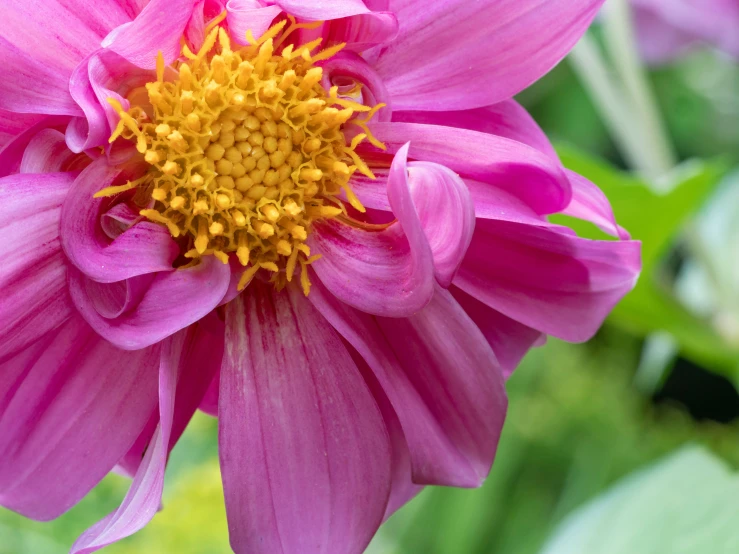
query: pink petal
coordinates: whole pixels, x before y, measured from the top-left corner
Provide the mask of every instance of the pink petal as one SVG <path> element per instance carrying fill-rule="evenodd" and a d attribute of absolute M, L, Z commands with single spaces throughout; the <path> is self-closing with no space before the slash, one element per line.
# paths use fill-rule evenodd
<path fill-rule="evenodd" d="M 251 30 L 253 36 L 257 38 L 267 31 L 276 17 L 282 13 L 282 9 L 278 6 L 274 5 L 270 6 L 263 6 L 256 0 L 230 0 L 227 4 L 227 9 L 228 13 L 227 20 L 230 33 L 233 39 L 241 44 L 247 44 L 246 37 L 247 31 Z"/>
<path fill-rule="evenodd" d="M 17 136 L 40 121 L 44 117 L 36 114 L 22 114 L 0 110 L 0 151 Z"/>
<path fill-rule="evenodd" d="M 62 514 L 77 502 L 110 471 L 136 440 L 156 403 L 156 369 L 159 358 L 159 347 L 132 352 L 118 350 L 100 337 L 80 318 L 76 317 L 32 347 L 4 364 L 0 371 L 22 375 L 13 390 L 0 397 L 0 504 L 33 519 L 49 520 Z"/>
<path fill-rule="evenodd" d="M 110 200 L 105 198 L 92 198 L 96 192 L 112 184 L 120 173 L 120 169 L 108 165 L 105 158 L 99 158 L 80 174 L 64 203 L 61 219 L 61 234 L 63 247 L 70 261 L 81 271 L 94 280 L 107 283 L 121 280 L 143 274 L 164 271 L 172 271 L 172 263 L 179 254 L 179 249 L 165 226 L 146 221 L 136 224 L 111 242 L 105 234 L 100 224 L 101 213 Z"/>
<path fill-rule="evenodd" d="M 56 173 L 41 175 L 16 175 L 0 179 L 0 256 L 4 262 L 0 265 L 0 289 L 4 298 L 0 303 L 0 361 L 5 360 L 61 325 L 73 315 L 74 309 L 66 291 L 66 269 L 59 239 L 59 217 L 62 202 L 73 182 L 71 174 Z"/>
<path fill-rule="evenodd" d="M 11 139 L 0 151 L 0 178 L 19 173 L 23 157 L 28 146 L 33 139 L 40 131 L 50 128 L 61 130 L 65 128 L 70 120 L 70 118 L 65 116 L 48 116 L 42 118 L 37 122 L 23 132 Z"/>
<path fill-rule="evenodd" d="M 389 169 L 373 167 L 372 170 L 376 178 L 372 179 L 360 174 L 353 175 L 350 180 L 350 184 L 353 191 L 365 208 L 390 212 L 391 210 L 387 192 L 387 182 L 389 173 Z"/>
<path fill-rule="evenodd" d="M 474 236 L 466 257 L 455 279 L 454 284 L 488 306 L 525 325 L 568 341 L 577 342 L 588 340 L 595 333 L 615 304 L 633 288 L 640 270 L 640 243 L 636 241 L 598 241 L 582 239 L 557 229 L 504 221 L 478 220 Z"/>
<path fill-rule="evenodd" d="M 3 5 L 3 24 L 0 30 L 0 57 L 4 71 L 4 77 L 0 84 L 0 108 L 21 112 L 74 115 L 79 115 L 80 111 L 71 99 L 68 88 L 69 78 L 75 66 L 94 50 L 98 48 L 103 37 L 114 28 L 131 20 L 131 14 L 117 0 L 103 0 L 92 3 L 82 0 L 53 1 L 33 0 L 7 0 Z"/>
<path fill-rule="evenodd" d="M 275 0 L 274 4 L 278 6 L 285 12 L 299 18 L 311 21 L 319 21 L 330 20 L 348 17 L 359 14 L 364 14 L 371 13 L 370 11 L 362 0 L 322 0 L 319 2 L 307 2 L 304 0 Z"/>
<path fill-rule="evenodd" d="M 607 197 L 597 186 L 585 178 L 574 172 L 567 170 L 573 192 L 572 202 L 562 213 L 591 222 L 607 233 L 627 241 L 631 236 L 624 228 L 618 225 Z"/>
<path fill-rule="evenodd" d="M 483 3 L 458 0 L 430 3 L 425 0 L 394 0 L 389 3 L 400 23 L 400 36 L 381 54 L 376 69 L 385 79 L 396 110 L 421 110 L 444 111 L 476 108 L 507 100 L 540 78 L 563 58 L 586 30 L 604 0 L 491 0 Z"/>
<path fill-rule="evenodd" d="M 433 254 L 436 278 L 442 286 L 448 287 L 464 257 L 473 235 L 475 223 L 475 208 L 467 187 L 460 177 L 446 167 L 430 162 L 414 162 L 409 165 L 408 183 L 415 208 L 419 216 L 421 225 Z"/>
<path fill-rule="evenodd" d="M 159 423 L 126 497 L 118 509 L 86 531 L 74 544 L 71 554 L 89 554 L 131 535 L 144 527 L 156 513 L 160 506 L 168 454 L 191 417 L 201 399 L 209 381 L 220 364 L 222 353 L 222 342 L 219 356 L 218 342 L 207 340 L 211 337 L 202 331 L 192 327 L 164 340 L 162 344 L 159 377 Z"/>
<path fill-rule="evenodd" d="M 226 354 L 221 371 L 219 422 L 220 456 L 232 548 L 238 554 L 332 553 L 361 554 L 382 521 L 388 498 L 390 482 L 390 453 L 387 432 L 376 403 L 340 338 L 292 285 L 279 294 L 272 285 L 254 282 L 226 308 Z"/>
<path fill-rule="evenodd" d="M 427 303 L 433 294 L 434 270 L 432 253 L 415 209 L 408 185 L 406 162 L 407 146 L 403 146 L 393 162 L 388 181 L 388 194 L 397 222 L 381 230 L 363 230 L 331 220 L 316 225 L 309 240 L 310 250 L 323 256 L 311 265 L 319 278 L 328 289 L 341 300 L 365 312 L 392 317 L 402 317 L 417 312 Z"/>
<path fill-rule="evenodd" d="M 374 318 L 338 301 L 318 283 L 307 298 L 366 361 L 397 415 L 409 448 L 413 483 L 471 487 L 479 486 L 490 470 L 504 418 L 507 404 L 503 380 L 493 352 L 483 336 L 448 292 L 437 285 L 435 294 L 430 303 L 419 313 L 407 319 Z"/>
<path fill-rule="evenodd" d="M 69 88 L 72 96 L 84 113 L 85 117 L 73 120 L 67 131 L 67 141 L 72 151 L 79 152 L 100 146 L 109 148 L 108 140 L 119 120 L 119 116 L 108 102 L 107 98 L 113 98 L 119 102 L 127 109 L 130 103 L 122 97 L 129 91 L 155 79 L 151 72 L 141 70 L 112 51 L 98 50 L 89 56 L 77 66 L 70 79 Z"/>
<path fill-rule="evenodd" d="M 204 317 L 218 305 L 226 292 L 230 281 L 230 269 L 212 256 L 207 256 L 197 266 L 157 274 L 139 302 L 133 309 L 114 318 L 107 318 L 98 311 L 98 307 L 87 289 L 87 278 L 74 267 L 69 267 L 69 287 L 72 300 L 82 316 L 100 335 L 115 345 L 126 350 L 136 350 L 156 343 Z"/>
<path fill-rule="evenodd" d="M 445 166 L 462 176 L 497 186 L 520 198 L 538 214 L 556 213 L 567 207 L 572 196 L 571 186 L 559 162 L 531 147 L 513 140 L 470 130 L 422 124 L 392 122 L 372 124 L 373 134 L 387 145 L 389 153 L 396 152 L 404 143 L 411 141 L 409 155 L 411 159 L 434 162 Z"/>
<path fill-rule="evenodd" d="M 359 54 L 343 51 L 320 64 L 323 69 L 323 85 L 327 89 L 335 85 L 339 85 L 341 80 L 348 80 L 363 85 L 360 92 L 362 103 L 368 106 L 374 106 L 381 103 L 390 104 L 390 98 L 383 81 L 370 65 Z M 392 114 L 389 104 L 377 112 L 372 120 L 385 122 L 390 121 Z"/>
<path fill-rule="evenodd" d="M 20 173 L 55 173 L 63 170 L 75 156 L 66 145 L 64 134 L 54 129 L 42 129 L 29 143 L 23 155 L 20 167 Z"/>
<path fill-rule="evenodd" d="M 136 66 L 146 69 L 155 69 L 157 53 L 161 51 L 166 63 L 172 63 L 180 54 L 180 39 L 193 12 L 194 0 L 151 0 L 134 21 L 121 25 L 112 31 L 102 42 L 102 46 L 118 54 Z"/>
<path fill-rule="evenodd" d="M 389 435 L 391 450 L 392 479 L 390 495 L 383 520 L 386 520 L 420 492 L 424 487 L 412 482 L 412 469 L 410 452 L 403 431 L 401 423 L 391 403 L 366 362 L 356 350 L 349 345 L 348 349 L 354 361 L 361 372 L 379 408 Z"/>
<path fill-rule="evenodd" d="M 0 62 L 3 68 L 4 78 L 0 80 L 0 109 L 31 114 L 51 114 L 77 116 L 83 114 L 71 97 L 68 89 L 69 71 L 54 64 L 47 65 L 6 40 L 0 34 Z"/>
<path fill-rule="evenodd" d="M 495 353 L 505 377 L 509 378 L 524 356 L 532 347 L 540 345 L 547 338 L 541 332 L 526 326 L 490 308 L 456 287 L 451 287 L 450 291 L 455 299 L 481 331 Z"/>
<path fill-rule="evenodd" d="M 437 112 L 417 111 L 395 112 L 393 121 L 454 127 L 482 132 L 507 138 L 526 144 L 553 158 L 558 159 L 556 152 L 544 132 L 523 107 L 514 100 L 506 100 L 497 104 L 470 110 Z"/>

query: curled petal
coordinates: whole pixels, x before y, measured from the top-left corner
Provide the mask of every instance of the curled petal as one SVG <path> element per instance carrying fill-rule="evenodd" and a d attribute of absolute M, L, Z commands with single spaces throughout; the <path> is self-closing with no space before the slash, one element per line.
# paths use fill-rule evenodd
<path fill-rule="evenodd" d="M 393 162 L 388 181 L 388 197 L 398 222 L 378 230 L 364 230 L 331 220 L 316 226 L 309 240 L 311 250 L 323 256 L 311 265 L 325 286 L 343 301 L 365 312 L 392 317 L 402 317 L 417 312 L 428 302 L 433 293 L 434 274 L 433 255 L 425 236 L 408 187 L 406 162 L 407 146 L 403 146 Z"/>
<path fill-rule="evenodd" d="M 75 155 L 66 145 L 64 134 L 54 129 L 47 128 L 39 131 L 30 141 L 23 155 L 19 171 L 21 173 L 54 173 L 63 171 L 70 162 L 74 159 Z"/>
<path fill-rule="evenodd" d="M 494 185 L 520 198 L 538 214 L 558 213 L 569 205 L 572 195 L 571 185 L 559 162 L 531 147 L 517 141 L 480 132 L 457 128 L 411 123 L 390 122 L 372 124 L 372 130 L 377 139 L 385 143 L 390 152 L 396 152 L 406 143 L 410 141 L 409 157 L 414 160 L 429 161 L 444 165 L 464 178 L 472 179 Z"/>
<path fill-rule="evenodd" d="M 232 547 L 237 554 L 307 554 L 337 552 L 356 554 L 362 553 L 381 522 L 387 504 L 390 482 L 390 454 L 387 433 L 376 403 L 338 335 L 294 286 L 277 293 L 271 285 L 255 281 L 226 308 L 226 352 L 221 370 L 219 410 L 220 457 Z"/>
<path fill-rule="evenodd" d="M 262 6 L 257 0 L 229 0 L 226 6 L 228 14 L 227 19 L 230 33 L 233 39 L 241 44 L 246 44 L 247 31 L 251 31 L 254 37 L 259 37 L 270 28 L 274 19 L 283 11 L 278 5 Z"/>
<path fill-rule="evenodd" d="M 180 40 L 193 13 L 194 4 L 193 0 L 151 0 L 135 19 L 116 28 L 103 40 L 102 46 L 118 54 L 136 66 L 146 69 L 155 69 L 157 53 L 161 52 L 166 62 L 171 64 L 180 54 Z"/>
<path fill-rule="evenodd" d="M 69 85 L 70 93 L 84 113 L 85 117 L 74 119 L 69 125 L 66 135 L 68 145 L 75 153 L 97 147 L 109 147 L 108 140 L 119 119 L 118 115 L 106 99 L 113 98 L 127 109 L 129 104 L 121 95 L 125 95 L 131 89 L 153 80 L 151 73 L 143 71 L 117 54 L 106 50 L 98 50 L 79 64 L 72 74 Z"/>
<path fill-rule="evenodd" d="M 144 274 L 172 270 L 172 263 L 180 252 L 166 227 L 146 221 L 133 226 L 111 242 L 100 225 L 101 212 L 108 199 L 92 197 L 96 192 L 112 184 L 121 170 L 109 166 L 104 158 L 100 158 L 83 171 L 79 176 L 64 203 L 61 219 L 61 234 L 64 250 L 71 262 L 88 277 L 99 282 L 108 283 Z"/>
<path fill-rule="evenodd" d="M 26 150 L 28 146 L 38 133 L 46 129 L 50 129 L 63 130 L 71 119 L 65 116 L 43 116 L 38 121 L 24 131 L 12 138 L 0 151 L 0 178 L 19 173 L 22 161 Z"/>
<path fill-rule="evenodd" d="M 218 305 L 228 289 L 230 274 L 228 267 L 211 256 L 203 258 L 200 264 L 193 267 L 157 274 L 135 308 L 115 318 L 107 318 L 100 314 L 86 287 L 87 278 L 75 268 L 69 267 L 70 294 L 75 305 L 87 322 L 102 336 L 118 347 L 128 350 L 136 350 L 158 342 L 204 317 Z"/>
<path fill-rule="evenodd" d="M 475 222 L 475 208 L 466 184 L 454 172 L 443 166 L 429 162 L 414 162 L 409 165 L 409 176 L 408 180 L 414 205 L 433 255 L 437 281 L 446 288 L 451 284 L 453 277 L 462 261 L 472 238 Z"/>
<path fill-rule="evenodd" d="M 640 243 L 636 241 L 599 241 L 583 239 L 557 229 L 505 221 L 478 220 L 474 236 L 466 257 L 453 283 L 473 297 L 510 318 L 544 333 L 574 342 L 584 341 L 592 337 L 616 303 L 633 288 L 640 271 Z"/>

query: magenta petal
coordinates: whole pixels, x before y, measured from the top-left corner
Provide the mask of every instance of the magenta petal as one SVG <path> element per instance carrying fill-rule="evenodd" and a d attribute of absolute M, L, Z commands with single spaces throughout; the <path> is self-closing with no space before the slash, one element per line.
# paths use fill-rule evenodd
<path fill-rule="evenodd" d="M 18 173 L 27 147 L 37 134 L 43 130 L 50 128 L 61 130 L 65 128 L 71 119 L 65 116 L 47 116 L 42 118 L 23 132 L 11 139 L 0 151 L 0 178 Z"/>
<path fill-rule="evenodd" d="M 483 334 L 493 350 L 500 364 L 503 374 L 507 378 L 511 375 L 523 357 L 532 347 L 537 346 L 546 340 L 546 336 L 540 332 L 524 325 L 496 311 L 475 299 L 456 287 L 451 287 L 450 291 L 455 299 L 474 322 Z"/>
<path fill-rule="evenodd" d="M 274 19 L 283 11 L 280 7 L 275 5 L 262 7 L 256 0 L 230 0 L 226 6 L 228 13 L 227 20 L 230 33 L 233 39 L 241 44 L 246 44 L 246 37 L 247 31 L 251 30 L 253 37 L 258 37 L 268 30 Z"/>
<path fill-rule="evenodd" d="M 54 129 L 43 129 L 30 141 L 21 161 L 20 173 L 55 173 L 63 170 L 66 164 L 74 158 L 75 154 L 69 150 L 65 141 L 64 134 Z"/>
<path fill-rule="evenodd" d="M 490 470 L 504 418 L 507 404 L 503 380 L 493 352 L 480 332 L 447 291 L 437 286 L 433 299 L 421 312 L 407 319 L 372 318 L 340 302 L 318 283 L 307 298 L 366 361 L 397 414 L 410 452 L 413 483 L 470 487 L 479 486 Z"/>
<path fill-rule="evenodd" d="M 466 257 L 453 283 L 486 305 L 527 326 L 568 341 L 577 342 L 588 340 L 597 330 L 613 307 L 634 285 L 640 271 L 640 243 L 636 241 L 599 241 L 582 239 L 557 229 L 511 222 L 490 220 L 478 220 L 474 236 Z"/>
<path fill-rule="evenodd" d="M 0 79 L 0 109 L 32 114 L 48 114 L 78 116 L 83 114 L 70 95 L 68 88 L 69 72 L 54 65 L 46 65 L 9 42 L 0 35 L 0 62 L 3 68 L 3 79 Z"/>
<path fill-rule="evenodd" d="M 399 36 L 381 55 L 377 64 L 378 71 L 385 79 L 396 110 L 424 110 L 443 111 L 476 108 L 509 99 L 544 75 L 566 55 L 591 23 L 604 0 L 490 0 L 486 2 L 471 2 L 467 0 L 449 0 L 442 2 L 429 2 L 425 0 L 396 0 L 390 4 L 400 23 Z"/>
<path fill-rule="evenodd" d="M 68 81 L 73 69 L 90 53 L 98 48 L 103 37 L 112 29 L 131 20 L 131 14 L 118 0 L 103 0 L 92 3 L 85 0 L 45 1 L 37 0 L 6 0 L 3 4 L 3 24 L 0 30 L 0 56 L 5 76 L 0 82 L 0 108 L 21 112 L 74 115 L 79 115 L 80 111 L 71 99 L 68 88 Z"/>
<path fill-rule="evenodd" d="M 71 150 L 79 152 L 97 147 L 109 147 L 108 140 L 120 118 L 106 99 L 114 98 L 127 110 L 130 104 L 121 95 L 138 86 L 142 86 L 154 78 L 151 72 L 146 72 L 128 62 L 116 53 L 101 49 L 88 57 L 76 68 L 70 79 L 69 87 L 71 95 L 83 111 L 86 117 L 73 120 L 67 130 L 67 141 Z"/>
<path fill-rule="evenodd" d="M 430 162 L 412 162 L 410 166 L 408 182 L 416 211 L 418 212 L 420 222 L 433 254 L 436 278 L 442 286 L 448 287 L 464 257 L 473 235 L 475 223 L 475 208 L 467 187 L 460 177 L 446 167 Z"/>
<path fill-rule="evenodd" d="M 332 220 L 316 225 L 309 241 L 312 252 L 321 254 L 322 258 L 312 264 L 316 274 L 326 287 L 341 300 L 365 312 L 390 317 L 402 317 L 417 312 L 427 303 L 433 294 L 434 278 L 433 256 L 414 205 L 407 182 L 406 155 L 408 147 L 403 147 L 394 160 L 388 180 L 388 192 L 389 200 L 398 221 L 379 231 L 360 229 Z"/>
<path fill-rule="evenodd" d="M 631 236 L 624 228 L 618 225 L 607 197 L 597 186 L 585 178 L 574 172 L 567 170 L 573 192 L 572 202 L 562 213 L 591 222 L 607 233 L 627 241 Z"/>
<path fill-rule="evenodd" d="M 0 109 L 0 151 L 17 136 L 43 119 L 43 116 L 35 114 L 20 114 Z"/>
<path fill-rule="evenodd" d="M 305 554 L 335 552 L 361 554 L 383 519 L 390 487 L 390 452 L 387 433 L 379 409 L 339 336 L 294 286 L 277 293 L 271 284 L 254 282 L 226 308 L 226 353 L 222 367 L 219 412 L 220 457 L 231 543 L 236 554 Z"/>
<path fill-rule="evenodd" d="M 350 353 L 370 389 L 382 415 L 390 439 L 392 467 L 391 490 L 383 521 L 387 520 L 392 515 L 420 492 L 424 487 L 412 482 L 412 463 L 409 448 L 403 432 L 401 423 L 390 401 L 377 380 L 368 364 L 354 348 L 349 347 Z"/>
<path fill-rule="evenodd" d="M 518 141 L 533 147 L 554 159 L 558 159 L 556 152 L 543 131 L 523 107 L 514 100 L 507 100 L 494 105 L 470 110 L 433 112 L 425 111 L 413 111 L 397 112 L 393 114 L 393 120 L 399 122 L 416 123 L 454 127 L 487 133 Z"/>
<path fill-rule="evenodd" d="M 2 365 L 0 373 L 22 374 L 12 391 L 0 391 L 0 504 L 33 519 L 49 520 L 62 514 L 77 502 L 110 471 L 136 440 L 156 405 L 156 370 L 159 359 L 159 347 L 132 352 L 118 350 L 100 337 L 80 318 L 72 318 L 68 323 L 26 351 Z"/>
<path fill-rule="evenodd" d="M 195 2 L 191 0 L 151 0 L 134 21 L 127 23 L 116 28 L 103 40 L 102 46 L 118 54 L 133 64 L 141 68 L 150 69 L 155 68 L 157 53 L 161 52 L 166 62 L 171 63 L 181 54 L 180 40 L 192 15 Z"/>
<path fill-rule="evenodd" d="M 218 305 L 228 289 L 231 274 L 228 266 L 211 256 L 202 259 L 199 265 L 185 269 L 179 269 L 166 273 L 157 274 L 136 307 L 132 310 L 112 319 L 107 318 L 99 313 L 98 307 L 89 294 L 86 284 L 87 278 L 75 268 L 69 267 L 69 288 L 72 300 L 82 316 L 100 335 L 115 345 L 126 350 L 136 350 L 156 343 L 204 317 Z"/>
<path fill-rule="evenodd" d="M 0 254 L 3 262 L 0 266 L 0 288 L 3 298 L 0 302 L 0 360 L 6 359 L 56 328 L 72 316 L 74 309 L 66 290 L 66 269 L 59 239 L 59 217 L 62 202 L 73 182 L 73 176 L 63 173 L 40 175 L 16 175 L 0 179 Z"/>
<path fill-rule="evenodd" d="M 159 376 L 159 423 L 139 467 L 129 491 L 119 509 L 86 531 L 76 542 L 72 549 L 72 554 L 89 554 L 131 535 L 144 527 L 156 513 L 160 506 L 168 454 L 194 412 L 202 397 L 208 383 L 221 361 L 222 345 L 219 353 L 217 341 L 211 341 L 211 336 L 193 326 L 167 339 L 162 342 Z"/>
<path fill-rule="evenodd" d="M 538 214 L 556 213 L 567 207 L 572 197 L 571 185 L 559 162 L 531 147 L 517 141 L 480 132 L 448 127 L 410 123 L 391 122 L 372 124 L 372 130 L 376 137 L 387 145 L 389 152 L 395 152 L 410 140 L 409 158 L 417 160 L 429 161 L 444 165 L 464 177 L 494 185 L 520 198 Z"/>
<path fill-rule="evenodd" d="M 285 12 L 302 19 L 313 21 L 319 21 L 343 18 L 364 13 L 371 13 L 362 0 L 322 0 L 319 2 L 307 2 L 304 0 L 275 0 L 274 4 L 278 6 Z"/>
<path fill-rule="evenodd" d="M 109 166 L 105 158 L 99 158 L 80 174 L 66 199 L 62 210 L 61 227 L 62 244 L 69 259 L 78 269 L 94 280 L 101 282 L 112 282 L 143 274 L 164 271 L 172 271 L 172 263 L 179 254 L 179 249 L 165 226 L 146 221 L 136 224 L 111 242 L 104 232 L 100 224 L 101 209 L 110 201 L 104 198 L 92 198 L 96 192 L 112 184 L 121 170 Z"/>

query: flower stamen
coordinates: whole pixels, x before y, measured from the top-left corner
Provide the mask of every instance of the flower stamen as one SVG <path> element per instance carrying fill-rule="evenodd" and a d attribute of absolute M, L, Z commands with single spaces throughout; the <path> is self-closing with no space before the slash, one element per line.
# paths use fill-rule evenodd
<path fill-rule="evenodd" d="M 291 18 L 276 24 L 257 40 L 247 33 L 248 46 L 234 50 L 228 34 L 215 22 L 208 31 L 202 48 L 195 54 L 182 41 L 183 60 L 174 65 L 176 72 L 166 77 L 164 60 L 159 54 L 156 66 L 157 80 L 145 85 L 151 109 L 134 106 L 126 112 L 117 100 L 108 100 L 121 118 L 109 141 L 122 137 L 136 142 L 136 147 L 150 167 L 145 176 L 132 183 L 103 190 L 95 196 L 110 196 L 135 187 L 144 187 L 154 204 L 140 213 L 151 221 L 166 225 L 173 237 L 187 237 L 184 256 L 193 260 L 212 254 L 225 263 L 233 253 L 245 269 L 238 287 L 243 289 L 261 268 L 273 273 L 273 280 L 278 283 L 280 272 L 290 282 L 299 263 L 304 294 L 311 288 L 306 266 L 318 258 L 305 243 L 314 222 L 347 213 L 339 194 L 356 210 L 365 211 L 348 182 L 356 171 L 375 177 L 354 149 L 365 139 L 384 148 L 371 134 L 366 124 L 382 105 L 371 108 L 339 96 L 335 86 L 328 93 L 321 84 L 323 69 L 313 64 L 332 57 L 344 47 L 343 43 L 317 52 L 321 39 L 295 47 L 291 44 L 280 48 L 289 34 L 311 24 L 298 24 Z M 364 132 L 347 144 L 342 126 L 355 122 Z M 355 120 L 358 112 L 367 116 L 360 121 Z"/>

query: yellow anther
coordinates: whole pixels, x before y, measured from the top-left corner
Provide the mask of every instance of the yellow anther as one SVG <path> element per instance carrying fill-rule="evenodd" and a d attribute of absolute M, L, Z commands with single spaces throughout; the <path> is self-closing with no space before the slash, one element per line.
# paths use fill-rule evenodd
<path fill-rule="evenodd" d="M 292 252 L 292 248 L 291 244 L 287 241 L 283 239 L 278 241 L 276 247 L 278 253 L 283 256 L 289 256 Z"/>
<path fill-rule="evenodd" d="M 231 202 L 231 200 L 229 196 L 224 194 L 218 194 L 216 197 L 216 206 L 221 209 L 224 210 L 230 206 Z"/>
<path fill-rule="evenodd" d="M 223 234 L 223 233 L 225 229 L 223 225 L 218 222 L 214 222 L 210 225 L 209 230 L 210 234 L 213 235 L 217 236 Z"/>
<path fill-rule="evenodd" d="M 171 129 L 169 125 L 165 124 L 161 124 L 156 126 L 155 131 L 158 137 L 165 137 L 171 133 Z"/>
<path fill-rule="evenodd" d="M 144 157 L 145 161 L 151 165 L 153 165 L 161 161 L 160 155 L 155 151 L 153 150 L 149 150 L 145 153 Z"/>
<path fill-rule="evenodd" d="M 166 199 L 167 197 L 167 191 L 161 188 L 155 188 L 152 192 L 152 198 L 158 201 L 162 201 Z"/>
<path fill-rule="evenodd" d="M 255 221 L 254 227 L 258 234 L 260 238 L 264 239 L 268 239 L 270 237 L 274 235 L 274 228 L 272 225 L 265 223 L 261 221 Z"/>
<path fill-rule="evenodd" d="M 186 199 L 184 197 L 180 196 L 176 196 L 171 200 L 170 205 L 171 207 L 176 210 L 182 209 L 184 207 L 186 203 Z"/>
<path fill-rule="evenodd" d="M 307 168 L 300 171 L 300 179 L 307 181 L 317 181 L 321 180 L 323 176 L 323 172 L 319 169 L 311 169 Z"/>
<path fill-rule="evenodd" d="M 247 266 L 249 262 L 250 256 L 250 250 L 246 247 L 242 246 L 237 248 L 236 253 L 239 260 L 242 266 Z"/>
<path fill-rule="evenodd" d="M 181 170 L 180 166 L 175 162 L 169 160 L 163 165 L 162 170 L 163 174 L 171 176 L 175 176 L 179 174 Z"/>
<path fill-rule="evenodd" d="M 274 223 L 279 219 L 280 215 L 279 211 L 275 206 L 271 204 L 266 204 L 262 209 L 263 214 L 269 222 Z"/>

